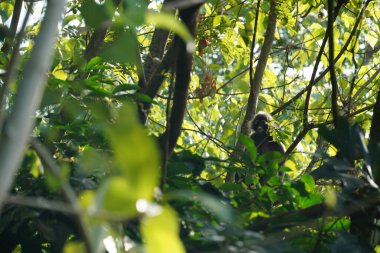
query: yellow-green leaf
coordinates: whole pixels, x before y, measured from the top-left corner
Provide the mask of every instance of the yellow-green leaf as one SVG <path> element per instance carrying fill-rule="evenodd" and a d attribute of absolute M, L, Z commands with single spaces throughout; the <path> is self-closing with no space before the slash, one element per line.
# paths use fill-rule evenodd
<path fill-rule="evenodd" d="M 84 243 L 74 242 L 69 242 L 64 246 L 63 253 L 82 253 L 86 252 L 85 248 Z"/>
<path fill-rule="evenodd" d="M 68 76 L 68 75 L 63 69 L 62 65 L 60 64 L 58 64 L 54 69 L 52 72 L 52 74 L 56 79 L 63 80 L 67 80 Z"/>
<path fill-rule="evenodd" d="M 173 15 L 165 13 L 147 12 L 145 16 L 146 22 L 146 23 L 151 24 L 156 27 L 159 28 L 168 30 L 173 32 L 176 34 L 183 40 L 187 43 L 187 50 L 190 52 L 194 52 L 195 50 L 194 40 L 193 37 L 188 30 L 184 24 L 176 19 Z"/>
<path fill-rule="evenodd" d="M 374 48 L 378 40 L 378 38 L 377 34 L 373 31 L 369 31 L 366 35 L 366 40 L 372 48 Z"/>
<path fill-rule="evenodd" d="M 138 195 L 134 194 L 134 190 L 131 186 L 128 181 L 121 177 L 115 177 L 107 180 L 98 191 L 99 196 L 98 197 L 102 198 L 103 208 L 108 211 L 118 213 L 122 215 L 125 215 L 129 217 L 133 216 L 137 214 L 136 205 L 138 199 Z"/>
<path fill-rule="evenodd" d="M 142 222 L 141 226 L 141 230 L 145 244 L 147 253 L 184 253 L 185 251 L 184 247 L 179 237 L 179 226 L 177 216 L 175 212 L 171 208 L 167 207 L 163 207 L 162 211 L 159 215 L 151 217 L 146 217 Z"/>
<path fill-rule="evenodd" d="M 160 157 L 157 144 L 155 140 L 147 135 L 147 131 L 140 123 L 137 116 L 136 109 L 132 104 L 125 104 L 119 112 L 119 118 L 116 124 L 108 128 L 107 133 L 112 148 L 114 152 L 115 164 L 117 168 L 116 172 L 120 173 L 125 178 L 128 189 L 132 189 L 130 193 L 135 195 L 135 199 L 152 199 L 154 187 L 158 186 L 159 176 Z"/>

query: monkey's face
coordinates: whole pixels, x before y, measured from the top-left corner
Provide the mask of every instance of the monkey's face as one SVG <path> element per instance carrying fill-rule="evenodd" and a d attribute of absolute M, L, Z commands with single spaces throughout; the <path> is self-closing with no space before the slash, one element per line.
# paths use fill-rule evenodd
<path fill-rule="evenodd" d="M 268 122 L 266 118 L 264 117 L 258 117 L 260 116 L 256 117 L 252 123 L 252 128 L 255 133 L 260 134 L 266 134 L 268 131 Z"/>

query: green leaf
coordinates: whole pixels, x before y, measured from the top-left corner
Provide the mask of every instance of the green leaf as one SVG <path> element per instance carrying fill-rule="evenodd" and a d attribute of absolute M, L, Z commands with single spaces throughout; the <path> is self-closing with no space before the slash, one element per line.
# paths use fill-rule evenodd
<path fill-rule="evenodd" d="M 93 173 L 100 170 L 103 171 L 109 166 L 109 157 L 104 153 L 103 153 L 88 145 L 84 147 L 83 146 L 83 150 L 80 154 L 79 159 L 78 157 L 78 162 L 82 171 L 88 174 Z"/>
<path fill-rule="evenodd" d="M 170 192 L 166 197 L 170 200 L 174 198 L 174 199 L 190 201 L 198 203 L 206 210 L 214 215 L 223 222 L 230 223 L 233 221 L 233 211 L 231 207 L 226 203 L 215 197 L 209 194 L 203 192 L 183 191 Z"/>
<path fill-rule="evenodd" d="M 72 14 L 74 15 L 69 15 L 65 16 L 63 22 L 62 21 L 62 26 L 64 27 L 69 23 L 72 21 L 77 19 L 77 15 L 76 15 Z"/>
<path fill-rule="evenodd" d="M 85 253 L 86 251 L 84 243 L 75 242 L 71 241 L 70 241 L 66 243 L 63 249 L 63 253 Z"/>
<path fill-rule="evenodd" d="M 153 99 L 149 96 L 145 94 L 139 93 L 138 92 L 135 96 L 135 100 L 139 102 L 149 103 L 153 103 Z"/>
<path fill-rule="evenodd" d="M 63 166 L 60 171 L 60 173 L 59 177 L 58 177 L 48 170 L 46 170 L 44 174 L 46 178 L 46 183 L 49 188 L 52 192 L 57 192 L 62 186 L 64 182 L 68 180 L 70 172 L 69 168 L 67 166 Z"/>
<path fill-rule="evenodd" d="M 139 61 L 139 57 L 138 52 L 139 52 L 137 40 L 136 36 L 130 31 L 124 31 L 117 39 L 106 48 L 99 54 L 107 61 L 113 61 L 125 64 L 125 63 L 132 64 L 137 64 Z"/>
<path fill-rule="evenodd" d="M 305 189 L 307 192 L 311 192 L 315 190 L 315 184 L 314 180 L 312 176 L 308 174 L 304 174 L 301 178 L 300 181 L 304 183 L 305 187 Z"/>
<path fill-rule="evenodd" d="M 87 79 L 88 80 L 84 80 L 84 83 L 88 89 L 92 90 L 94 95 L 97 95 L 102 97 L 111 96 L 112 94 L 112 93 L 102 88 L 101 89 L 102 84 L 98 82 Z"/>
<path fill-rule="evenodd" d="M 195 50 L 194 38 L 183 23 L 177 20 L 174 16 L 175 15 L 165 13 L 147 12 L 145 17 L 146 19 L 146 23 L 150 24 L 158 28 L 165 29 L 169 31 L 171 31 L 178 35 L 187 45 L 187 50 L 190 52 L 194 52 Z"/>
<path fill-rule="evenodd" d="M 300 205 L 302 208 L 306 208 L 320 203 L 324 200 L 323 195 L 314 193 L 307 197 L 300 197 Z"/>
<path fill-rule="evenodd" d="M 352 163 L 357 157 L 359 155 L 369 162 L 369 157 L 367 148 L 363 140 L 363 134 L 360 129 L 356 126 L 351 126 L 347 119 L 340 117 L 338 120 L 337 129 L 329 129 L 325 126 L 319 127 L 318 133 L 326 140 L 337 148 L 348 161 Z"/>
<path fill-rule="evenodd" d="M 366 35 L 366 40 L 372 48 L 376 48 L 375 47 L 378 42 L 379 37 L 378 36 L 375 31 L 369 31 Z"/>
<path fill-rule="evenodd" d="M 45 90 L 42 101 L 41 102 L 40 108 L 43 108 L 50 105 L 58 104 L 61 102 L 61 98 L 63 91 L 59 88 L 54 87 L 49 85 Z"/>
<path fill-rule="evenodd" d="M 84 18 L 86 24 L 92 28 L 96 28 L 100 27 L 103 23 L 112 18 L 113 13 L 111 7 L 112 5 L 106 3 L 102 5 L 100 5 L 96 3 L 92 0 L 85 0 L 82 4 L 80 8 L 80 12 L 81 12 Z"/>
<path fill-rule="evenodd" d="M 4 23 L 8 20 L 12 13 L 14 5 L 6 2 L 2 2 L 1 4 L 0 2 L 0 15 L 2 22 L 3 23 Z"/>
<path fill-rule="evenodd" d="M 135 194 L 133 186 L 129 181 L 122 177 L 113 177 L 106 180 L 101 186 L 97 192 L 97 202 L 100 203 L 103 208 L 108 211 L 117 213 L 121 215 L 125 215 L 127 217 L 132 217 L 137 214 L 136 203 L 139 198 L 138 194 Z"/>
<path fill-rule="evenodd" d="M 116 124 L 111 126 L 107 129 L 106 133 L 109 138 L 111 146 L 114 152 L 115 162 L 117 168 L 116 172 L 121 173 L 125 178 L 127 186 L 136 197 L 136 199 L 144 199 L 151 200 L 153 196 L 153 190 L 157 185 L 159 180 L 160 166 L 160 156 L 157 144 L 153 138 L 147 136 L 147 133 L 145 129 L 140 123 L 137 116 L 136 109 L 131 103 L 126 103 L 119 111 L 118 120 Z"/>
<path fill-rule="evenodd" d="M 131 24 L 134 26 L 138 26 L 144 23 L 144 15 L 147 9 L 147 1 L 143 0 L 124 0 L 124 2 L 126 9 L 125 16 L 122 18 L 125 18 L 127 24 Z"/>
<path fill-rule="evenodd" d="M 116 86 L 113 91 L 114 94 L 118 93 L 118 92 L 134 90 L 138 90 L 140 87 L 138 85 L 134 84 L 122 84 L 117 86 Z"/>
<path fill-rule="evenodd" d="M 95 57 L 94 57 L 91 59 L 90 60 L 87 64 L 87 70 L 90 70 L 95 66 L 102 62 L 102 58 L 97 56 Z"/>
<path fill-rule="evenodd" d="M 216 15 L 213 19 L 213 28 L 214 28 L 220 25 L 221 21 L 221 15 Z"/>
<path fill-rule="evenodd" d="M 176 213 L 169 207 L 163 207 L 161 212 L 157 215 L 145 217 L 142 222 L 141 227 L 141 232 L 144 240 L 147 253 L 184 253 L 185 249 L 179 237 L 179 228 L 178 219 Z"/>
<path fill-rule="evenodd" d="M 247 149 L 249 153 L 252 160 L 252 161 L 256 161 L 257 153 L 257 149 L 252 138 L 249 137 L 244 135 L 240 135 L 239 138 L 240 140 L 244 145 Z"/>

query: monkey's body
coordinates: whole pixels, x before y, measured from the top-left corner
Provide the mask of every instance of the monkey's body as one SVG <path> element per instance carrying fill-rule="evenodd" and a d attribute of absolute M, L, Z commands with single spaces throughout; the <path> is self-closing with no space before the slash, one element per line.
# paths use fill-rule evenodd
<path fill-rule="evenodd" d="M 270 134 L 269 128 L 269 124 L 272 119 L 271 115 L 264 112 L 260 112 L 255 115 L 250 125 L 253 132 L 251 137 L 254 142 L 258 154 L 261 155 L 265 154 L 267 152 L 278 152 L 282 155 L 286 154 L 284 146 L 280 143 L 273 140 L 273 138 Z M 282 157 L 279 160 L 278 156 L 274 156 L 272 161 L 264 161 L 267 159 L 272 159 L 272 156 L 267 156 L 262 162 L 267 163 L 263 167 L 265 171 L 260 171 L 258 175 L 260 184 L 263 185 L 274 175 L 284 175 L 278 172 L 279 166 L 283 165 Z M 238 182 L 246 178 L 244 174 L 236 174 L 234 179 Z"/>
<path fill-rule="evenodd" d="M 251 137 L 255 144 L 258 154 L 261 155 L 265 154 L 267 152 L 278 152 L 282 155 L 284 155 L 285 151 L 284 147 L 281 143 L 274 141 L 270 133 L 269 129 L 269 125 L 272 120 L 272 116 L 264 112 L 258 112 L 255 116 L 251 124 L 251 129 L 254 131 Z M 268 161 L 270 165 L 265 168 L 265 173 L 261 172 L 259 181 L 262 185 L 266 183 L 272 176 L 277 175 L 284 175 L 278 172 L 278 166 L 283 165 L 283 161 L 279 160 L 275 157 L 276 161 Z M 270 155 L 268 158 L 270 159 Z"/>
<path fill-rule="evenodd" d="M 255 116 L 252 122 L 251 127 L 254 132 L 251 136 L 256 146 L 258 154 L 264 154 L 265 152 L 272 151 L 277 151 L 281 153 L 282 154 L 286 153 L 285 152 L 284 146 L 282 144 L 275 141 L 273 139 L 269 132 L 269 123 L 272 119 L 271 115 L 268 114 L 264 112 L 260 112 L 255 115 Z"/>
<path fill-rule="evenodd" d="M 251 137 L 253 140 L 256 146 L 257 150 L 257 152 L 261 155 L 267 152 L 272 151 L 277 151 L 281 153 L 282 154 L 286 153 L 285 152 L 284 146 L 282 144 L 275 141 L 274 141 L 272 137 L 267 134 L 254 133 Z"/>

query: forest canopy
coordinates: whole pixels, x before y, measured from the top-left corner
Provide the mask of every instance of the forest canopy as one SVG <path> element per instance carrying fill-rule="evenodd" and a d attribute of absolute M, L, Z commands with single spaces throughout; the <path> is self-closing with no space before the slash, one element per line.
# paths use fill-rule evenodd
<path fill-rule="evenodd" d="M 205 252 L 380 252 L 379 230 L 380 136 L 380 2 L 375 0 L 60 0 L 0 0 L 0 252 L 62 252 L 66 253 L 135 252 L 162 253 Z M 259 112 L 265 112 L 269 119 L 267 137 L 286 150 L 263 152 L 252 135 L 252 121 Z"/>

